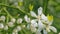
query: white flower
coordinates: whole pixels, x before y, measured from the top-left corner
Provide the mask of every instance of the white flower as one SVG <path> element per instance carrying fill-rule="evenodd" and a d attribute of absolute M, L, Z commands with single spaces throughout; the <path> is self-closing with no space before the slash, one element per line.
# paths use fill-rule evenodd
<path fill-rule="evenodd" d="M 35 15 L 37 14 L 32 11 L 30 12 L 32 17 L 38 18 L 35 20 L 38 21 L 38 28 L 40 31 L 44 29 L 45 28 L 45 24 L 43 24 L 46 20 L 47 22 L 47 17 L 42 13 L 42 9 L 43 10 L 42 7 L 38 8 L 38 15 Z M 34 23 L 34 22 L 33 21 L 33 23 Z M 36 25 L 35 24 L 35 26 L 36 26 Z"/>
<path fill-rule="evenodd" d="M 16 0 L 9 0 L 10 3 L 12 3 L 16 2 Z"/>
<path fill-rule="evenodd" d="M 57 29 L 54 27 L 50 25 L 46 27 L 47 32 L 50 32 L 51 29 L 53 32 L 57 33 Z"/>
<path fill-rule="evenodd" d="M 49 26 L 47 26 L 46 29 L 47 32 L 51 32 L 51 29 L 50 31 Z"/>
<path fill-rule="evenodd" d="M 37 14 L 32 11 L 30 11 L 32 17 L 36 17 L 36 18 L 40 19 L 40 17 L 42 13 L 42 7 L 38 8 L 38 15 L 35 15 Z"/>
<path fill-rule="evenodd" d="M 14 2 L 14 4 L 13 5 L 17 7 L 18 7 L 18 2 Z"/>
<path fill-rule="evenodd" d="M 59 34 L 60 34 L 60 32 L 58 33 Z"/>
<path fill-rule="evenodd" d="M 35 15 L 37 14 L 32 11 L 30 11 L 32 17 L 34 17 L 38 19 L 39 20 L 43 21 L 45 24 L 47 20 L 48 20 L 46 16 L 43 14 L 42 10 L 43 10 L 41 6 L 39 9 L 38 7 L 38 15 Z"/>
<path fill-rule="evenodd" d="M 41 20 L 42 22 L 47 24 L 48 22 L 46 21 L 48 21 L 47 17 L 43 14 L 41 14 Z"/>
<path fill-rule="evenodd" d="M 9 22 L 6 24 L 10 27 L 13 27 L 14 25 L 14 23 L 13 22 Z"/>
<path fill-rule="evenodd" d="M 15 33 L 19 31 L 15 28 L 13 31 Z"/>
<path fill-rule="evenodd" d="M 23 28 L 25 28 L 25 25 L 22 25 Z"/>
<path fill-rule="evenodd" d="M 8 26 L 6 24 L 4 27 L 4 30 L 8 30 Z"/>
<path fill-rule="evenodd" d="M 3 23 L 0 23 L 0 29 L 3 29 L 4 27 Z"/>
<path fill-rule="evenodd" d="M 0 19 L 3 21 L 5 21 L 5 16 L 1 16 Z"/>
<path fill-rule="evenodd" d="M 36 20 L 31 20 L 30 28 L 32 32 L 36 32 L 37 31 L 36 26 L 37 28 L 37 24 Z"/>
<path fill-rule="evenodd" d="M 44 34 L 48 34 L 48 33 L 44 28 L 43 33 Z"/>
<path fill-rule="evenodd" d="M 23 21 L 22 18 L 18 18 L 17 20 L 17 24 L 23 23 L 21 22 Z"/>
<path fill-rule="evenodd" d="M 37 27 L 37 22 L 35 20 L 31 20 L 31 24 L 33 27 Z"/>
<path fill-rule="evenodd" d="M 45 26 L 39 19 L 38 24 L 38 28 L 41 32 L 42 28 L 43 30 Z"/>
<path fill-rule="evenodd" d="M 11 22 L 15 23 L 16 19 L 15 18 L 11 18 Z"/>
<path fill-rule="evenodd" d="M 16 27 L 17 31 L 21 31 L 21 27 L 19 26 Z"/>
<path fill-rule="evenodd" d="M 28 24 L 27 27 L 27 29 L 30 29 L 30 24 Z"/>
<path fill-rule="evenodd" d="M 39 7 L 38 10 L 38 15 L 41 15 L 42 13 L 42 9 L 43 11 L 42 7 Z"/>
<path fill-rule="evenodd" d="M 24 18 L 27 23 L 30 23 L 30 17 L 29 19 L 27 15 L 25 15 Z"/>
<path fill-rule="evenodd" d="M 35 14 L 33 11 L 30 11 L 32 17 L 36 17 L 37 18 L 36 12 Z"/>
<path fill-rule="evenodd" d="M 30 27 L 32 32 L 36 32 L 37 29 L 35 27 L 31 26 Z"/>
<path fill-rule="evenodd" d="M 41 30 L 40 32 L 39 28 L 36 32 L 36 34 L 41 34 Z"/>
<path fill-rule="evenodd" d="M 50 25 L 50 30 L 51 30 L 56 33 L 57 33 L 57 29 L 55 27 L 51 26 Z"/>
<path fill-rule="evenodd" d="M 18 32 L 12 32 L 12 34 L 18 34 Z"/>
<path fill-rule="evenodd" d="M 23 0 L 18 0 L 18 2 L 23 2 Z"/>

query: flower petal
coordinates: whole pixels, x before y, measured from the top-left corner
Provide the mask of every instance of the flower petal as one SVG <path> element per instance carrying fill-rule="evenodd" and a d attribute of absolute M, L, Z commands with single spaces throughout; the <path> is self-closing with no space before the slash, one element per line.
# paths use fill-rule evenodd
<path fill-rule="evenodd" d="M 37 34 L 41 34 L 41 31 L 38 29 L 36 33 Z"/>
<path fill-rule="evenodd" d="M 38 24 L 38 28 L 42 30 L 44 27 L 44 25 L 39 19 Z"/>
<path fill-rule="evenodd" d="M 47 18 L 43 13 L 41 16 L 41 21 L 44 23 L 48 24 L 49 23 Z"/>
<path fill-rule="evenodd" d="M 31 24 L 33 27 L 37 27 L 37 23 L 36 20 L 31 20 Z"/>
<path fill-rule="evenodd" d="M 1 19 L 4 23 L 6 18 L 5 16 L 1 16 L 0 19 L 0 21 Z"/>
<path fill-rule="evenodd" d="M 51 32 L 51 31 L 48 26 L 46 29 L 47 32 Z"/>
<path fill-rule="evenodd" d="M 32 32 L 36 32 L 37 29 L 34 27 L 32 27 L 31 30 Z"/>
<path fill-rule="evenodd" d="M 52 25 L 53 22 L 49 22 L 48 25 Z"/>
<path fill-rule="evenodd" d="M 24 18 L 27 23 L 31 22 L 30 21 L 30 17 L 29 19 L 27 15 L 26 14 Z"/>
<path fill-rule="evenodd" d="M 50 29 L 54 32 L 57 33 L 57 29 L 55 27 L 51 26 L 50 25 Z"/>
<path fill-rule="evenodd" d="M 17 22 L 18 24 L 22 23 L 23 19 L 22 21 L 22 18 L 18 18 Z"/>
<path fill-rule="evenodd" d="M 41 15 L 41 19 L 47 21 L 48 20 L 46 16 L 43 14 Z"/>
<path fill-rule="evenodd" d="M 27 27 L 27 29 L 30 29 L 30 24 L 28 24 Z"/>
<path fill-rule="evenodd" d="M 8 25 L 5 25 L 4 28 L 4 30 L 8 30 Z"/>
<path fill-rule="evenodd" d="M 31 16 L 33 17 L 37 17 L 36 13 L 35 13 L 32 11 L 30 11 Z"/>
<path fill-rule="evenodd" d="M 43 30 L 43 34 L 47 34 L 47 31 L 45 30 Z"/>
<path fill-rule="evenodd" d="M 21 26 L 17 26 L 16 29 L 19 31 L 21 31 Z"/>
<path fill-rule="evenodd" d="M 3 29 L 4 28 L 4 24 L 2 23 L 0 23 L 0 29 Z"/>
<path fill-rule="evenodd" d="M 42 7 L 38 8 L 38 15 L 40 16 L 42 13 Z"/>
<path fill-rule="evenodd" d="M 14 25 L 14 23 L 12 22 L 10 22 L 6 24 L 10 27 L 13 27 Z"/>
<path fill-rule="evenodd" d="M 60 34 L 60 32 L 58 33 L 59 34 Z"/>
<path fill-rule="evenodd" d="M 16 19 L 15 18 L 11 18 L 11 22 L 15 23 Z"/>

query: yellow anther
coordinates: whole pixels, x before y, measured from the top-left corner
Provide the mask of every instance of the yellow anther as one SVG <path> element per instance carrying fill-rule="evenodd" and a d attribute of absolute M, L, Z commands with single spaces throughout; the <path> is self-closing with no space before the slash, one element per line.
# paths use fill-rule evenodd
<path fill-rule="evenodd" d="M 23 2 L 18 2 L 18 6 L 23 6 Z"/>
<path fill-rule="evenodd" d="M 50 17 L 48 13 L 47 17 L 49 21 L 52 21 L 53 20 L 53 16 L 51 15 Z"/>
<path fill-rule="evenodd" d="M 29 8 L 31 12 L 33 9 L 33 5 L 29 4 Z"/>

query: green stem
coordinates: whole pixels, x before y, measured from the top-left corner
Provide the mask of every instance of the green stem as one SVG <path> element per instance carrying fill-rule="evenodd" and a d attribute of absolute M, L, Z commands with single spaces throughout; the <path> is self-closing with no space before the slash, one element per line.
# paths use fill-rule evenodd
<path fill-rule="evenodd" d="M 22 33 L 20 34 L 24 34 L 23 31 L 19 31 Z"/>
<path fill-rule="evenodd" d="M 47 14 L 47 10 L 48 4 L 48 0 L 43 0 L 43 10 L 45 14 Z"/>
<path fill-rule="evenodd" d="M 21 9 L 16 7 L 10 6 L 4 4 L 0 4 L 0 6 L 3 6 L 12 8 L 17 9 L 23 13 L 27 14 L 28 16 L 33 17 L 29 14 L 31 13 L 26 13 L 26 11 L 22 10 Z"/>
<path fill-rule="evenodd" d="M 26 11 L 20 9 L 20 8 L 16 8 L 18 9 L 22 12 L 28 15 L 28 16 L 32 16 L 28 13 L 26 13 Z"/>
<path fill-rule="evenodd" d="M 6 23 L 8 23 L 9 19 L 8 14 L 6 17 Z"/>
<path fill-rule="evenodd" d="M 27 34 L 28 34 L 28 31 L 27 33 L 25 29 L 23 29 L 24 33 Z"/>
<path fill-rule="evenodd" d="M 0 14 L 2 14 L 6 15 L 6 13 L 2 13 L 2 9 L 3 11 L 2 7 L 0 10 Z"/>
<path fill-rule="evenodd" d="M 13 18 L 6 9 L 7 8 L 3 8 L 4 10 L 10 18 Z"/>

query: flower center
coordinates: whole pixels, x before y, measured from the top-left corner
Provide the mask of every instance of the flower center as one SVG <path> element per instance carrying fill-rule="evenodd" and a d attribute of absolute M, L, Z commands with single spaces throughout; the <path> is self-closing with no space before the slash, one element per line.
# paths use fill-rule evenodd
<path fill-rule="evenodd" d="M 38 16 L 37 18 L 39 21 L 40 17 L 40 16 Z"/>

